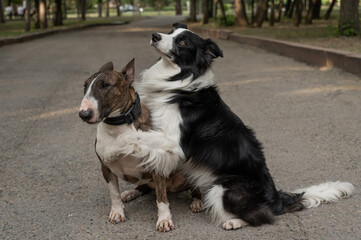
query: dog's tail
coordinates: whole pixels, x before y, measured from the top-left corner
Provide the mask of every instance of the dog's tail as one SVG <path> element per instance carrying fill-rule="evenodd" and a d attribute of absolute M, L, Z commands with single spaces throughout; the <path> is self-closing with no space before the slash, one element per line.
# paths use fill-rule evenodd
<path fill-rule="evenodd" d="M 353 195 L 355 188 L 351 183 L 338 181 L 336 182 L 326 182 L 318 185 L 312 186 L 305 188 L 296 190 L 290 193 L 279 191 L 280 199 L 283 205 L 286 212 L 292 212 L 299 211 L 303 209 L 308 208 L 318 207 L 322 203 L 335 202 L 341 199 L 349 197 Z"/>

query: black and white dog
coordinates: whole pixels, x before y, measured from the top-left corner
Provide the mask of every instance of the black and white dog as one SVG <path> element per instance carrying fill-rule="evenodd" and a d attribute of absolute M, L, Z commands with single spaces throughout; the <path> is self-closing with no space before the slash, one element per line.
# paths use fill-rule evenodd
<path fill-rule="evenodd" d="M 142 163 L 145 167 L 167 176 L 181 165 L 184 174 L 193 185 L 208 189 L 205 198 L 205 204 L 213 218 L 218 224 L 222 223 L 224 229 L 237 229 L 249 224 L 255 226 L 273 222 L 274 216 L 307 208 L 315 207 L 324 202 L 331 202 L 353 195 L 354 187 L 351 183 L 343 182 L 329 182 L 288 193 L 277 190 L 267 167 L 261 144 L 256 138 L 252 130 L 246 126 L 230 109 L 222 100 L 215 85 L 211 65 L 214 58 L 223 57 L 222 50 L 211 39 L 203 39 L 189 30 L 182 24 L 174 24 L 174 29 L 168 34 L 156 33 L 152 35 L 151 45 L 157 50 L 161 57 L 153 66 L 142 73 L 142 80 L 136 88 L 141 95 L 143 101 L 151 111 L 154 132 L 138 132 L 121 143 L 125 151 L 142 157 L 147 156 Z M 156 137 L 158 141 L 165 141 L 160 147 L 149 147 L 149 142 Z"/>

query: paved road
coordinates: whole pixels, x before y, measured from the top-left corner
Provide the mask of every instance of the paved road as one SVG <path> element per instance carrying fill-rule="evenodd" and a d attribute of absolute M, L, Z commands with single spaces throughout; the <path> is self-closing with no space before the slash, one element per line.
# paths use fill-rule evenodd
<path fill-rule="evenodd" d="M 174 19 L 163 18 L 139 21 L 126 26 L 101 27 L 72 33 L 61 34 L 30 42 L 0 48 L 0 132 L 0 175 L 0 239 L 323 239 L 359 239 L 361 235 L 360 163 L 361 157 L 361 81 L 357 77 L 335 70 L 325 71 L 253 48 L 226 41 L 217 41 L 224 52 L 225 58 L 215 61 L 214 70 L 223 98 L 244 121 L 255 129 L 258 137 L 264 144 L 268 165 L 278 187 L 284 190 L 290 190 L 330 180 L 350 181 L 357 186 L 357 194 L 350 199 L 297 213 L 280 216 L 274 225 L 268 225 L 257 228 L 249 227 L 236 231 L 227 232 L 211 224 L 210 219 L 205 213 L 193 214 L 188 208 L 191 199 L 188 193 L 170 194 L 171 208 L 176 229 L 168 233 L 155 232 L 156 211 L 154 192 L 126 204 L 127 222 L 116 225 L 107 222 L 110 205 L 109 194 L 100 171 L 100 165 L 93 151 L 93 144 L 96 128 L 83 123 L 76 114 L 82 97 L 83 81 L 104 63 L 111 60 L 119 71 L 131 58 L 136 57 L 136 73 L 148 67 L 157 59 L 157 55 L 149 45 L 150 34 L 157 28 L 166 26 L 166 32 Z M 121 182 L 121 189 L 128 189 L 132 186 Z"/>

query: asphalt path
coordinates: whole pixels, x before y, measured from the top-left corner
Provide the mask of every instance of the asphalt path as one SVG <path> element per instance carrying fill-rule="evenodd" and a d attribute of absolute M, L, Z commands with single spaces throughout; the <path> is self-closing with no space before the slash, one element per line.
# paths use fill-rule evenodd
<path fill-rule="evenodd" d="M 254 48 L 227 41 L 215 40 L 224 51 L 224 58 L 216 60 L 213 68 L 222 97 L 247 125 L 251 126 L 264 146 L 268 165 L 278 188 L 287 191 L 332 180 L 351 181 L 356 187 L 356 194 L 352 198 L 296 213 L 279 216 L 274 224 L 257 227 L 248 227 L 235 231 L 224 231 L 221 227 L 213 226 L 207 213 L 192 213 L 189 209 L 190 193 L 168 194 L 176 229 L 167 233 L 156 232 L 155 227 L 157 211 L 154 192 L 125 204 L 127 222 L 114 225 L 107 221 L 110 208 L 110 198 L 106 184 L 101 174 L 99 163 L 93 149 L 96 127 L 85 124 L 79 118 L 77 113 L 82 97 L 84 80 L 108 61 L 113 61 L 116 69 L 120 70 L 130 60 L 135 57 L 137 74 L 152 65 L 159 56 L 149 45 L 151 33 L 157 31 L 167 32 L 176 18 L 163 17 L 137 21 L 125 26 L 100 27 L 76 32 L 56 35 L 33 41 L 0 48 L 0 158 L 0 239 L 277 239 L 360 239 L 361 233 L 360 187 L 361 183 L 361 80 L 355 76 L 336 70 L 326 71 Z M 132 185 L 121 182 L 121 189 L 131 189 Z"/>

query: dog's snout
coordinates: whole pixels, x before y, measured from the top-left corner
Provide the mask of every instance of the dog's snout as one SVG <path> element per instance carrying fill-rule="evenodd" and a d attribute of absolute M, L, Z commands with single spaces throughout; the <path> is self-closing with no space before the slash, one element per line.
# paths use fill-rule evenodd
<path fill-rule="evenodd" d="M 93 109 L 88 108 L 87 110 L 83 110 L 79 111 L 79 117 L 85 121 L 89 121 L 93 117 L 94 113 L 92 110 Z"/>
<path fill-rule="evenodd" d="M 162 39 L 161 35 L 157 33 L 153 33 L 152 36 L 152 40 L 153 42 L 157 42 L 161 40 Z"/>

